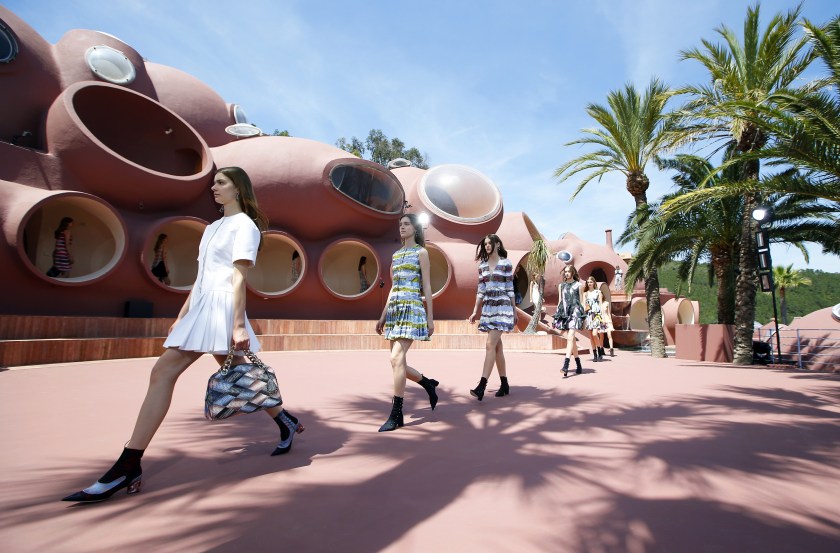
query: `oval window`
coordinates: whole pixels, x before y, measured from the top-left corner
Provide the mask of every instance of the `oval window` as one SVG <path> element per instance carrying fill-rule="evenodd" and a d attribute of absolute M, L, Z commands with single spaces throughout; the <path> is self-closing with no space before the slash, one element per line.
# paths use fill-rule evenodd
<path fill-rule="evenodd" d="M 347 163 L 335 165 L 330 172 L 329 176 L 331 183 L 338 191 L 355 201 L 367 207 L 380 212 L 392 214 L 402 212 L 404 204 L 404 192 L 396 177 L 384 168 L 380 169 L 375 164 L 367 165 Z"/>
<path fill-rule="evenodd" d="M 570 252 L 565 250 L 560 250 L 562 251 L 557 252 L 556 257 L 557 259 L 566 263 L 568 263 L 572 260 L 573 256 Z"/>
<path fill-rule="evenodd" d="M 498 214 L 501 208 L 501 196 L 495 185 L 488 177 L 469 167 L 459 165 L 447 164 L 431 168 L 423 177 L 418 187 L 421 198 L 428 207 L 446 219 L 459 222 L 478 223 L 486 221 Z"/>
<path fill-rule="evenodd" d="M 238 124 L 245 124 L 249 123 L 248 117 L 244 109 L 238 104 L 234 104 L 233 109 L 234 120 Z"/>
<path fill-rule="evenodd" d="M 15 59 L 18 52 L 18 45 L 16 40 L 11 32 L 1 20 L 0 23 L 0 63 L 8 63 Z"/>
<path fill-rule="evenodd" d="M 128 58 L 120 51 L 105 45 L 92 46 L 86 51 L 85 58 L 89 67 L 97 76 L 106 81 L 116 84 L 129 84 L 134 81 L 136 75 L 136 71 L 134 66 Z"/>

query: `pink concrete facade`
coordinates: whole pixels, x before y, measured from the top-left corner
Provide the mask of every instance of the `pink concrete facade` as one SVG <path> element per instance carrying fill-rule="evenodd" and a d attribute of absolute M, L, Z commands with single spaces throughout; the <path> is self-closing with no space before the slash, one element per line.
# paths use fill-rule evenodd
<path fill-rule="evenodd" d="M 0 18 L 18 49 L 16 57 L 0 65 L 0 219 L 3 235 L 0 250 L 5 280 L 17 292 L 0 299 L 0 314 L 121 316 L 128 301 L 152 303 L 154 316 L 174 316 L 182 304 L 197 272 L 196 251 L 203 228 L 219 216 L 208 191 L 215 169 L 236 164 L 248 172 L 270 224 L 258 262 L 249 275 L 249 316 L 264 318 L 375 318 L 380 314 L 390 283 L 390 257 L 398 247 L 397 221 L 404 210 L 429 215 L 427 234 L 437 318 L 465 319 L 473 307 L 477 281 L 475 251 L 477 242 L 488 233 L 500 234 L 517 269 L 517 285 L 528 307 L 528 277 L 524 268 L 530 244 L 541 235 L 525 213 L 505 213 L 500 189 L 476 169 L 450 163 L 425 170 L 412 167 L 388 169 L 327 144 L 301 138 L 262 136 L 241 139 L 225 133 L 225 127 L 238 123 L 237 109 L 202 82 L 174 68 L 145 61 L 140 53 L 110 34 L 73 29 L 52 46 L 9 10 L 0 6 Z M 609 300 L 617 266 L 626 272 L 627 264 L 612 248 L 610 231 L 605 245 L 586 242 L 570 233 L 549 244 L 553 252 L 568 252 L 567 260 L 552 259 L 547 269 L 545 302 L 550 310 L 556 303 L 560 273 L 567 262 L 575 265 L 583 278 L 595 274 Z M 73 217 L 74 267 L 66 279 L 45 276 L 52 264 L 53 233 L 62 217 Z M 168 234 L 170 285 L 162 284 L 150 271 L 158 234 Z M 613 302 L 618 328 L 644 330 L 645 322 L 630 324 L 630 302 L 643 300 L 643 291 Z M 101 73 L 88 62 L 90 55 L 109 55 L 126 74 Z M 367 259 L 368 286 L 362 290 L 357 269 L 361 256 Z M 296 251 L 302 260 L 299 278 L 292 274 L 292 256 Z M 684 309 L 666 315 L 671 330 Z"/>

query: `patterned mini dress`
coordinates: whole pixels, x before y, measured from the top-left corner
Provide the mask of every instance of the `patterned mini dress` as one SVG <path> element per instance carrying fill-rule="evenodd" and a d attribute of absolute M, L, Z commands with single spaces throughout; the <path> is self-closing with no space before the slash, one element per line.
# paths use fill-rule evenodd
<path fill-rule="evenodd" d="M 495 330 L 506 332 L 512 331 L 514 327 L 513 306 L 514 296 L 512 263 L 508 259 L 502 258 L 498 262 L 495 268 L 491 271 L 488 262 L 483 261 L 479 264 L 478 271 L 479 276 L 477 296 L 483 299 L 481 315 L 478 330 L 484 332 Z"/>
<path fill-rule="evenodd" d="M 586 303 L 589 307 L 586 313 L 586 328 L 590 330 L 605 331 L 607 330 L 607 324 L 603 313 L 602 312 L 602 306 L 600 301 L 600 292 L 597 290 L 593 290 L 585 292 L 585 297 Z"/>
<path fill-rule="evenodd" d="M 53 264 L 56 269 L 61 272 L 68 272 L 72 270 L 73 264 L 70 257 L 66 235 L 62 232 L 56 240 L 53 253 Z"/>
<path fill-rule="evenodd" d="M 385 338 L 389 340 L 403 339 L 425 341 L 429 340 L 426 311 L 422 301 L 421 288 L 422 281 L 420 268 L 419 253 L 422 246 L 416 245 L 397 250 L 392 257 L 392 276 L 393 282 L 392 293 L 387 305 L 384 332 Z"/>
<path fill-rule="evenodd" d="M 561 330 L 577 330 L 582 328 L 583 318 L 583 309 L 580 300 L 580 290 L 581 284 L 578 280 L 571 283 L 563 282 L 560 286 L 560 295 L 557 309 L 554 315 L 554 328 Z"/>

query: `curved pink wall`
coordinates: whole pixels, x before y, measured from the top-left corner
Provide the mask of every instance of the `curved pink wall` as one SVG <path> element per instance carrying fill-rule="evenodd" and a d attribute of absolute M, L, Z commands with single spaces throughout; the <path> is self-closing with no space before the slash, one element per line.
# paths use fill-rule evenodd
<path fill-rule="evenodd" d="M 400 246 L 396 226 L 406 200 L 409 212 L 429 214 L 428 238 L 436 318 L 463 319 L 473 310 L 477 281 L 475 246 L 485 234 L 500 233 L 514 263 L 521 266 L 538 231 L 525 213 L 505 214 L 499 189 L 485 176 L 468 167 L 447 164 L 426 170 L 410 167 L 390 170 L 329 145 L 301 138 L 264 136 L 236 140 L 223 130 L 234 121 L 230 105 L 208 86 L 178 69 L 143 61 L 141 54 L 118 39 L 97 31 L 71 30 L 53 47 L 7 9 L 0 7 L 0 17 L 13 32 L 21 48 L 17 59 L 0 66 L 0 219 L 3 229 L 0 252 L 5 282 L 17 293 L 1 296 L 0 314 L 121 315 L 127 300 L 152 302 L 155 316 L 175 316 L 183 303 L 196 267 L 197 243 L 204 225 L 219 216 L 208 190 L 217 167 L 241 165 L 251 177 L 259 202 L 271 220 L 265 247 L 249 280 L 248 315 L 263 318 L 375 319 L 381 313 L 390 285 L 390 257 Z M 568 249 L 585 278 L 591 270 L 601 269 L 611 284 L 615 265 L 627 268 L 614 251 L 570 235 L 550 243 L 553 250 Z M 101 81 L 86 64 L 85 51 L 101 44 L 121 51 L 135 68 L 136 80 L 123 86 Z M 43 275 L 51 262 L 52 233 L 62 216 L 73 215 L 76 264 L 68 280 Z M 174 281 L 170 287 L 160 282 L 149 272 L 154 242 L 160 232 L 171 234 L 169 261 Z M 556 290 L 563 264 L 552 258 L 547 270 L 547 303 L 556 303 Z M 2 139 L 22 129 L 33 129 L 35 147 L 15 146 Z M 367 256 L 370 288 L 357 292 L 357 257 Z M 294 283 L 289 276 L 294 250 L 304 259 L 301 278 Z"/>

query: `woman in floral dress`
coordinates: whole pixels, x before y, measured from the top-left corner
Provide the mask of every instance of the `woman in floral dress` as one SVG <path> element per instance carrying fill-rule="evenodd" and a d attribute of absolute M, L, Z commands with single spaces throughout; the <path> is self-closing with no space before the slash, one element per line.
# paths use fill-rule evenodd
<path fill-rule="evenodd" d="M 480 240 L 476 252 L 476 260 L 480 261 L 478 269 L 478 288 L 474 310 L 469 317 L 470 323 L 474 323 L 480 311 L 479 331 L 487 332 L 486 354 L 481 377 L 478 386 L 469 392 L 481 402 L 483 398 L 488 379 L 495 364 L 502 384 L 495 395 L 501 397 L 509 394 L 509 385 L 506 373 L 506 365 L 501 338 L 502 334 L 513 330 L 518 319 L 514 305 L 513 270 L 512 264 L 507 258 L 507 253 L 500 238 L 493 233 Z"/>
<path fill-rule="evenodd" d="M 554 328 L 561 331 L 566 331 L 566 352 L 562 372 L 567 377 L 570 361 L 570 357 L 574 355 L 576 366 L 576 374 L 582 374 L 582 369 L 575 336 L 577 330 L 581 329 L 584 317 L 582 303 L 581 285 L 577 271 L 573 266 L 569 265 L 564 268 L 563 275 L 563 280 L 558 287 L 558 306 L 554 316 Z"/>
<path fill-rule="evenodd" d="M 584 290 L 586 321 L 586 328 L 590 330 L 591 334 L 590 341 L 593 353 L 593 361 L 598 362 L 602 360 L 604 355 L 603 344 L 603 333 L 607 330 L 607 326 L 604 316 L 604 310 L 603 306 L 604 302 L 603 294 L 598 287 L 594 276 L 588 276 Z"/>
<path fill-rule="evenodd" d="M 391 341 L 390 359 L 393 373 L 394 394 L 391 413 L 386 421 L 380 428 L 379 432 L 392 431 L 404 425 L 402 408 L 406 379 L 416 382 L 427 391 L 431 408 L 435 408 L 438 398 L 435 388 L 440 384 L 435 379 L 428 379 L 416 369 L 407 365 L 406 354 L 415 340 L 428 341 L 434 332 L 433 311 L 429 256 L 425 244 L 422 225 L 415 214 L 406 214 L 399 219 L 399 232 L 403 245 L 392 257 L 392 284 L 385 307 L 376 325 L 376 332 Z M 425 295 L 425 309 L 422 301 Z"/>

